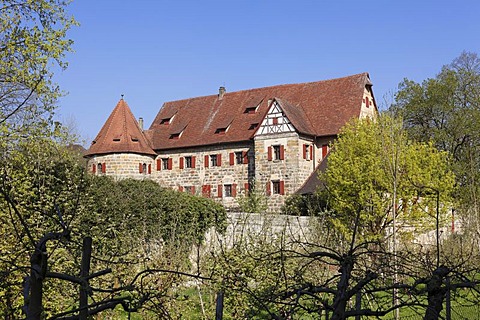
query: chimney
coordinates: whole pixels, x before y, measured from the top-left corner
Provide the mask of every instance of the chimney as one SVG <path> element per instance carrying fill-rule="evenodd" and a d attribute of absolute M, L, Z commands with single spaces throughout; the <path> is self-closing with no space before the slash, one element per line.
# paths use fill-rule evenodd
<path fill-rule="evenodd" d="M 144 122 L 142 117 L 141 116 L 138 120 L 138 123 L 141 130 L 143 131 L 143 127 L 144 123 L 142 122 Z"/>
<path fill-rule="evenodd" d="M 222 99 L 226 91 L 225 87 L 223 86 L 222 85 L 219 89 L 219 92 L 218 96 L 220 100 Z"/>

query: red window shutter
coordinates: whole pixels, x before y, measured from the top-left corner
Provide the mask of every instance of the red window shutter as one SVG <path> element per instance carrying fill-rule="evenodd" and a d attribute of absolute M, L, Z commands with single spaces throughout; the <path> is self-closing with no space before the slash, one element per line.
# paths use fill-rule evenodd
<path fill-rule="evenodd" d="M 223 185 L 219 184 L 217 188 L 218 188 L 217 193 L 218 193 L 218 197 L 221 198 L 223 197 Z"/>
<path fill-rule="evenodd" d="M 310 160 L 313 160 L 313 147 L 314 146 L 310 145 Z"/>
<path fill-rule="evenodd" d="M 280 160 L 284 160 L 285 156 L 284 155 L 285 151 L 284 153 L 284 147 L 282 144 L 280 147 Z"/>
<path fill-rule="evenodd" d="M 272 161 L 272 148 L 270 145 L 268 148 L 268 152 L 267 159 L 268 161 Z"/>
<path fill-rule="evenodd" d="M 280 186 L 280 190 L 279 190 L 281 195 L 284 195 L 285 194 L 284 185 L 285 184 L 283 180 L 281 180 L 280 183 L 279 188 Z"/>
<path fill-rule="evenodd" d="M 222 162 L 222 159 L 221 154 L 218 154 L 217 157 L 217 166 L 221 166 L 222 164 L 221 160 Z"/>
<path fill-rule="evenodd" d="M 369 107 L 369 98 L 367 97 L 366 96 L 365 101 L 366 107 Z"/>
<path fill-rule="evenodd" d="M 160 171 L 161 169 L 161 159 L 157 159 L 156 163 L 157 167 L 157 171 Z"/>
<path fill-rule="evenodd" d="M 92 164 L 92 171 L 94 175 L 96 172 L 96 164 Z"/>
<path fill-rule="evenodd" d="M 191 190 L 192 195 L 195 195 L 195 186 L 193 186 L 192 185 Z"/>
<path fill-rule="evenodd" d="M 192 161 L 191 159 L 192 163 L 192 168 L 195 168 L 196 162 L 196 156 L 192 156 Z"/>
<path fill-rule="evenodd" d="M 211 196 L 211 186 L 209 185 L 203 185 L 202 188 L 202 194 L 205 198 L 206 197 L 210 198 Z"/>
<path fill-rule="evenodd" d="M 210 156 L 206 155 L 204 157 L 204 167 L 208 168 L 209 166 L 209 157 Z"/>
<path fill-rule="evenodd" d="M 102 166 L 102 173 L 106 173 L 106 163 L 103 163 Z"/>
<path fill-rule="evenodd" d="M 243 154 L 243 164 L 248 164 L 248 152 L 244 151 Z"/>
<path fill-rule="evenodd" d="M 179 162 L 179 168 L 182 169 L 184 168 L 184 158 L 182 157 L 180 157 Z"/>
<path fill-rule="evenodd" d="M 233 184 L 232 187 L 232 197 L 236 197 L 237 193 L 237 184 Z"/>
<path fill-rule="evenodd" d="M 269 180 L 266 185 L 266 195 L 269 196 L 271 195 L 271 184 Z"/>
<path fill-rule="evenodd" d="M 247 182 L 245 183 L 244 184 L 244 189 L 247 193 L 249 190 L 249 183 Z"/>
<path fill-rule="evenodd" d="M 148 164 L 148 174 L 151 174 L 151 164 Z"/>
<path fill-rule="evenodd" d="M 168 158 L 167 167 L 168 170 L 172 170 L 173 166 L 173 160 L 172 158 Z"/>
<path fill-rule="evenodd" d="M 305 144 L 303 146 L 303 159 L 306 159 L 306 155 L 307 149 L 308 146 Z"/>
<path fill-rule="evenodd" d="M 143 173 L 143 167 L 142 163 L 139 163 L 139 173 Z"/>
<path fill-rule="evenodd" d="M 232 151 L 229 155 L 230 164 L 231 166 L 235 164 L 235 155 Z"/>
<path fill-rule="evenodd" d="M 328 146 L 325 144 L 323 145 L 322 146 L 322 159 L 326 157 L 325 156 L 327 155 L 328 150 Z"/>
<path fill-rule="evenodd" d="M 184 190 L 183 186 L 179 186 L 178 189 L 180 192 L 183 192 Z"/>

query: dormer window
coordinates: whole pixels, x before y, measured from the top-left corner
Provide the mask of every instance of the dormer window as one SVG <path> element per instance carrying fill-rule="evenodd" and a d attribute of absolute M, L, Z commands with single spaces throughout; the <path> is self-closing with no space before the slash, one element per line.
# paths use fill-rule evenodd
<path fill-rule="evenodd" d="M 257 109 L 257 107 L 247 107 L 244 112 L 244 113 L 249 114 L 255 114 Z"/>
<path fill-rule="evenodd" d="M 115 142 L 119 142 L 120 140 L 120 138 L 113 138 L 114 143 Z"/>
<path fill-rule="evenodd" d="M 182 133 L 175 133 L 170 135 L 170 139 L 179 139 L 181 134 Z"/>
<path fill-rule="evenodd" d="M 257 128 L 258 127 L 258 123 L 252 123 L 248 129 L 249 130 L 253 130 Z"/>
<path fill-rule="evenodd" d="M 228 128 L 229 127 L 224 127 L 226 128 L 217 128 L 215 132 L 215 134 L 225 134 L 227 132 Z"/>
<path fill-rule="evenodd" d="M 160 124 L 163 125 L 169 125 L 171 121 L 171 118 L 164 118 L 163 120 L 162 118 Z"/>
<path fill-rule="evenodd" d="M 131 137 L 131 141 L 134 142 L 138 142 L 139 140 L 139 139 L 135 137 Z"/>

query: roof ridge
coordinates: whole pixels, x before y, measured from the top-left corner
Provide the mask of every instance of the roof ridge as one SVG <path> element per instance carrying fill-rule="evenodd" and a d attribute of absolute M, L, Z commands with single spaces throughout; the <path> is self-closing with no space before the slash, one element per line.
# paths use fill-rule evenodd
<path fill-rule="evenodd" d="M 359 73 L 347 76 L 329 79 L 320 80 L 316 81 L 311 81 L 296 83 L 291 83 L 272 85 L 261 87 L 245 89 L 238 90 L 229 92 L 226 90 L 225 95 L 236 93 L 241 93 L 251 91 L 257 91 L 283 87 L 292 86 L 296 86 L 326 82 L 335 81 L 340 81 L 345 79 L 368 75 L 368 72 Z M 209 95 L 205 95 L 188 98 L 168 101 L 163 104 L 166 104 L 176 102 L 188 101 L 216 96 L 219 94 L 211 94 Z"/>

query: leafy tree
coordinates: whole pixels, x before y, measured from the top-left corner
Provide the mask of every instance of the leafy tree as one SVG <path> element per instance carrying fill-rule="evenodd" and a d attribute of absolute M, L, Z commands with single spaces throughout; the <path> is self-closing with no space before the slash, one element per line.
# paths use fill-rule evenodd
<path fill-rule="evenodd" d="M 329 221 L 343 234 L 349 234 L 354 229 L 358 212 L 359 239 L 384 239 L 396 218 L 401 222 L 396 227 L 405 231 L 412 227 L 419 228 L 425 225 L 426 218 L 434 214 L 436 197 L 428 196 L 433 191 L 438 192 L 442 203 L 451 204 L 451 192 L 453 188 L 453 175 L 448 165 L 448 157 L 447 153 L 437 151 L 432 145 L 419 143 L 409 140 L 399 121 L 383 114 L 375 121 L 367 119 L 354 121 L 346 126 L 340 134 L 329 157 L 329 165 L 326 172 L 320 176 L 326 186 L 325 194 L 327 198 L 329 210 L 324 214 L 329 217 Z M 450 207 L 446 205 L 441 208 L 445 211 Z"/>
<path fill-rule="evenodd" d="M 456 175 L 456 182 L 458 186 L 456 196 L 459 211 L 469 216 L 479 218 L 479 207 L 478 196 L 480 189 L 480 133 L 478 124 L 480 123 L 480 59 L 476 53 L 464 52 L 449 65 L 443 66 L 439 74 L 420 83 L 405 79 L 399 86 L 399 90 L 395 97 L 395 102 L 391 107 L 391 111 L 403 118 L 403 123 L 410 136 L 417 141 L 432 142 L 438 149 L 448 152 L 453 156 L 452 169 Z"/>
<path fill-rule="evenodd" d="M 0 97 L 0 123 L 4 126 L 8 123 L 10 130 L 21 131 L 19 129 L 32 130 L 24 127 L 34 121 L 39 121 L 38 117 L 44 120 L 49 118 L 53 112 L 56 101 L 60 94 L 59 87 L 52 81 L 54 65 L 64 69 L 68 64 L 64 61 L 66 52 L 71 51 L 72 40 L 68 39 L 67 32 L 77 22 L 67 14 L 66 9 L 68 1 L 62 0 L 48 0 L 28 1 L 4 0 L 0 6 Z"/>

